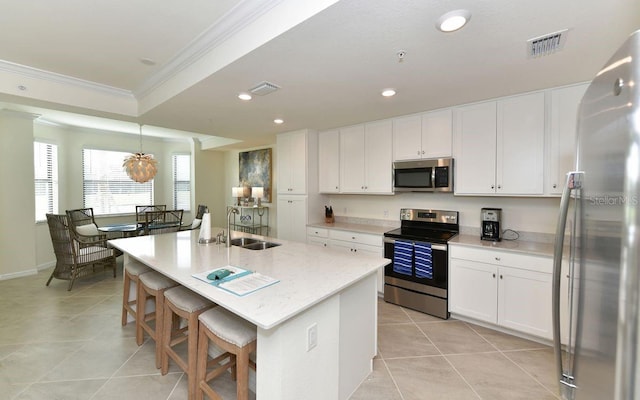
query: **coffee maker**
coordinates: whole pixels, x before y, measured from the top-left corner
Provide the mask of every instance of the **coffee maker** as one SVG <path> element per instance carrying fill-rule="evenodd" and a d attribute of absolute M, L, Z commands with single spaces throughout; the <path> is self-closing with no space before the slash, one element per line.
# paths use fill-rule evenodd
<path fill-rule="evenodd" d="M 481 208 L 481 240 L 500 241 L 502 237 L 501 232 L 501 213 L 502 209 L 498 208 Z"/>

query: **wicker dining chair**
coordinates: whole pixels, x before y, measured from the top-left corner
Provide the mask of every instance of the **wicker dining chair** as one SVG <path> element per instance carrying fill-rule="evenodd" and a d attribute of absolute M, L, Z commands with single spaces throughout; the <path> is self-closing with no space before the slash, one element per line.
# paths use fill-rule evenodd
<path fill-rule="evenodd" d="M 162 211 L 149 211 L 145 213 L 144 235 L 150 235 L 171 232 L 175 232 L 179 231 L 182 223 L 183 210 L 166 210 Z"/>
<path fill-rule="evenodd" d="M 201 224 L 203 216 L 207 211 L 208 207 L 205 205 L 198 205 L 196 216 L 190 224 L 183 223 L 180 229 L 181 230 L 191 230 L 199 228 Z"/>
<path fill-rule="evenodd" d="M 88 242 L 103 241 L 107 239 L 107 234 L 99 231 L 94 216 L 93 208 L 83 208 L 79 209 L 67 210 L 66 214 L 68 218 L 68 223 L 70 228 L 74 233 L 77 239 L 82 242 Z M 117 249 L 113 249 L 117 257 L 123 254 L 123 252 Z"/>
<path fill-rule="evenodd" d="M 137 205 L 136 208 L 136 222 L 140 224 L 146 223 L 145 222 L 145 213 L 149 211 L 162 211 L 166 210 L 166 205 Z"/>
<path fill-rule="evenodd" d="M 106 247 L 106 238 L 89 241 L 79 241 L 72 229 L 70 229 L 67 215 L 47 214 L 46 215 L 54 251 L 56 258 L 56 265 L 46 284 L 48 286 L 53 278 L 65 280 L 69 280 L 68 290 L 71 290 L 76 279 L 87 275 L 95 270 L 95 267 L 112 268 L 114 279 L 116 276 L 116 257 L 114 249 Z"/>

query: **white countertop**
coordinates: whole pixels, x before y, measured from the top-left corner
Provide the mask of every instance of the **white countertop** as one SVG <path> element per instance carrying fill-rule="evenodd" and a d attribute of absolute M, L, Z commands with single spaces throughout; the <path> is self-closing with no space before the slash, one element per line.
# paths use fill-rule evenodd
<path fill-rule="evenodd" d="M 533 255 L 553 257 L 554 247 L 554 243 L 546 243 L 521 240 L 514 240 L 512 241 L 504 240 L 497 242 L 483 240 L 482 241 L 478 235 L 458 235 L 449 241 L 449 245 L 460 245 L 505 251 L 509 251 Z"/>
<path fill-rule="evenodd" d="M 336 222 L 331 224 L 323 223 L 314 223 L 306 225 L 309 227 L 315 227 L 320 228 L 340 230 L 356 232 L 370 234 L 382 235 L 386 232 L 395 229 L 397 227 L 379 225 L 359 224 L 339 222 Z"/>
<path fill-rule="evenodd" d="M 264 329 L 270 329 L 359 281 L 388 263 L 385 258 L 343 252 L 339 250 L 270 238 L 266 239 L 283 245 L 263 250 L 249 250 L 238 247 L 213 244 L 203 245 L 197 243 L 200 230 L 193 230 L 174 233 L 109 240 L 110 244 L 223 307 Z M 226 266 L 233 265 L 260 273 L 280 280 L 280 282 L 242 297 L 230 293 L 192 277 L 192 274 Z M 238 232 L 232 232 L 232 237 L 264 237 Z M 223 229 L 213 227 L 212 233 Z"/>

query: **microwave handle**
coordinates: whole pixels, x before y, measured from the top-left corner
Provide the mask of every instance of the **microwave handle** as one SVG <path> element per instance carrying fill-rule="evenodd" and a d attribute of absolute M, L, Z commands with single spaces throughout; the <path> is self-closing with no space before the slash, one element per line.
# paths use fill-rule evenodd
<path fill-rule="evenodd" d="M 434 189 L 435 189 L 436 181 L 436 166 L 432 166 L 434 167 L 431 167 L 431 182 L 430 187 Z"/>

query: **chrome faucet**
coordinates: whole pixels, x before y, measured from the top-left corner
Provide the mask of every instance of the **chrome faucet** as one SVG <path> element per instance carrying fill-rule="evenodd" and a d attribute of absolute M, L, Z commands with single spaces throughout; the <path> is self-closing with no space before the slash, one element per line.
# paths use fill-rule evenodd
<path fill-rule="evenodd" d="M 225 243 L 227 248 L 231 246 L 231 225 L 230 220 L 231 214 L 238 214 L 239 210 L 235 207 L 231 207 L 228 211 L 227 218 L 227 237 Z"/>

